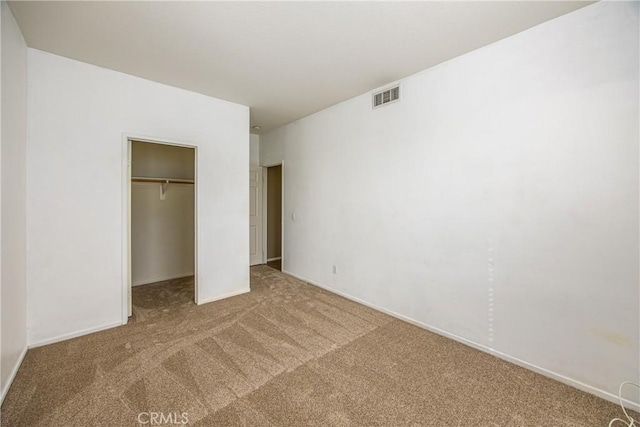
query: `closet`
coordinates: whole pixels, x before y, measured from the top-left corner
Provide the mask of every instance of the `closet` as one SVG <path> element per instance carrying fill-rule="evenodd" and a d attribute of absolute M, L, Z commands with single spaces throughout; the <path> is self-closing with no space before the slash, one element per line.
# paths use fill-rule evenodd
<path fill-rule="evenodd" d="M 138 141 L 131 141 L 131 182 L 130 201 L 131 211 L 130 228 L 131 280 L 132 288 L 131 297 L 133 318 L 138 321 L 150 316 L 169 312 L 194 303 L 195 266 L 195 149 L 170 145 Z"/>

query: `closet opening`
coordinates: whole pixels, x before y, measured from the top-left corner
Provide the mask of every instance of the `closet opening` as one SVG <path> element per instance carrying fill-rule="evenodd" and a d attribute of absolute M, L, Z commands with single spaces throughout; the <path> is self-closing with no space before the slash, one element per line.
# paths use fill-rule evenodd
<path fill-rule="evenodd" d="M 265 228 L 266 264 L 271 267 L 276 269 L 282 271 L 282 250 L 283 220 L 282 213 L 283 199 L 282 195 L 283 193 L 282 164 L 265 168 L 265 185 L 266 199 L 265 220 L 266 224 Z"/>
<path fill-rule="evenodd" d="M 144 140 L 128 139 L 129 175 L 129 208 L 128 229 L 129 233 L 128 321 L 138 322 L 175 313 L 196 304 L 197 281 L 196 268 L 196 147 Z"/>

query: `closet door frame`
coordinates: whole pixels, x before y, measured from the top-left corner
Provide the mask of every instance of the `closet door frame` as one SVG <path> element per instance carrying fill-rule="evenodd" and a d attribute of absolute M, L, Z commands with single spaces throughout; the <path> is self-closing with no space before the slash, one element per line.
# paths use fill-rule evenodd
<path fill-rule="evenodd" d="M 198 148 L 196 144 L 166 138 L 128 133 L 123 133 L 122 140 L 122 207 L 122 223 L 123 227 L 122 234 L 122 325 L 127 324 L 132 312 L 131 292 L 132 286 L 131 234 L 131 185 L 132 143 L 134 141 L 194 149 L 194 270 L 195 274 L 194 283 L 194 301 L 197 305 L 198 297 L 198 228 Z"/>

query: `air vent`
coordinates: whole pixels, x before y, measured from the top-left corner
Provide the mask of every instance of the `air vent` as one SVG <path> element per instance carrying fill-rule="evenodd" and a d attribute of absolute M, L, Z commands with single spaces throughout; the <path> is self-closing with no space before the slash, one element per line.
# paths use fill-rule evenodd
<path fill-rule="evenodd" d="M 390 88 L 380 92 L 373 94 L 373 108 L 375 108 L 400 100 L 400 86 L 396 86 L 391 88 Z"/>

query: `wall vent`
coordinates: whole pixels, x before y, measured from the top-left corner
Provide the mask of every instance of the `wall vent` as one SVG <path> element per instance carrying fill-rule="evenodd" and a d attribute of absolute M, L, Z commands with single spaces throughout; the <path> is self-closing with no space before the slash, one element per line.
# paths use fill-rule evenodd
<path fill-rule="evenodd" d="M 373 94 L 373 108 L 375 108 L 400 100 L 400 85 Z"/>

